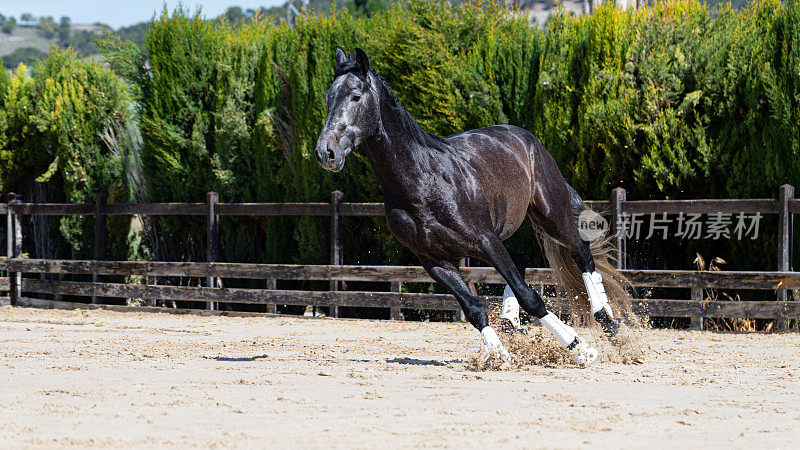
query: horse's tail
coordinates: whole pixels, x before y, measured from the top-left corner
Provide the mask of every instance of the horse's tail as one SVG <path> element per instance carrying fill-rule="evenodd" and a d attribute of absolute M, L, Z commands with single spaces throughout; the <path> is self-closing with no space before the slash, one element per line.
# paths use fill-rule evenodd
<path fill-rule="evenodd" d="M 569 301 L 573 316 L 573 323 L 586 323 L 591 316 L 588 296 L 581 273 L 569 250 L 537 228 L 536 232 L 550 266 L 554 271 L 555 278 L 558 285 L 564 292 Z M 616 269 L 615 249 L 611 236 L 602 236 L 590 242 L 590 247 L 597 271 L 602 275 L 604 287 L 611 307 L 617 317 L 632 318 L 632 314 L 630 306 L 630 297 L 626 288 L 632 288 L 632 284 Z M 576 223 L 581 212 L 588 209 L 574 188 L 567 184 L 572 210 Z"/>

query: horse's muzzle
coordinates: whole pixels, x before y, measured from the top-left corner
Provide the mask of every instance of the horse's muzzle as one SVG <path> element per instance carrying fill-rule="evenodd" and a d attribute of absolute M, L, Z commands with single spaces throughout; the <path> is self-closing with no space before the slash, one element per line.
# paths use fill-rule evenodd
<path fill-rule="evenodd" d="M 319 139 L 315 153 L 315 156 L 318 162 L 324 169 L 334 172 L 340 172 L 344 166 L 346 157 L 352 150 L 353 143 L 351 137 L 346 134 L 338 140 L 336 136 L 331 136 L 327 139 Z"/>

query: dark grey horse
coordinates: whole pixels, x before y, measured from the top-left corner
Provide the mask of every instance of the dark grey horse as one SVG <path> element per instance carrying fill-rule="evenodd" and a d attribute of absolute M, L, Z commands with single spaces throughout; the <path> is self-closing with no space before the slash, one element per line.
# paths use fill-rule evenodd
<path fill-rule="evenodd" d="M 518 327 L 519 304 L 528 313 L 540 319 L 579 365 L 589 365 L 597 359 L 597 351 L 582 340 L 573 329 L 547 310 L 541 297 L 524 280 L 524 265 L 515 262 L 502 242 L 516 231 L 527 216 L 539 230 L 572 259 L 568 264 L 580 270 L 584 289 L 595 318 L 609 335 L 616 332 L 617 325 L 607 299 L 601 274 L 597 272 L 591 245 L 582 239 L 576 226 L 574 214 L 585 209 L 580 197 L 565 181 L 551 155 L 531 133 L 515 126 L 501 125 L 469 131 L 443 138 L 424 131 L 398 101 L 382 78 L 371 70 L 367 55 L 358 48 L 350 61 L 341 48 L 335 47 L 335 79 L 326 94 L 327 118 L 316 145 L 316 159 L 325 169 L 336 172 L 343 168 L 346 156 L 361 144 L 384 193 L 388 226 L 393 235 L 413 252 L 433 279 L 447 287 L 456 297 L 470 323 L 480 330 L 486 349 L 508 358 L 508 353 L 489 324 L 487 314 L 481 302 L 474 296 L 460 275 L 457 263 L 461 257 L 477 258 L 493 265 L 508 283 L 504 297 L 503 315 Z M 557 273 L 570 268 L 555 266 Z"/>

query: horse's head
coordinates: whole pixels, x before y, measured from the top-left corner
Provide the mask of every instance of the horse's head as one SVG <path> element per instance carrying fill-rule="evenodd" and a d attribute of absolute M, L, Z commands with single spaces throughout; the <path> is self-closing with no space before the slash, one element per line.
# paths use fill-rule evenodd
<path fill-rule="evenodd" d="M 342 49 L 337 46 L 335 52 L 336 69 L 332 85 L 325 94 L 327 109 L 327 116 L 316 146 L 316 159 L 323 168 L 335 172 L 339 171 L 344 167 L 346 157 L 367 137 L 374 133 L 378 125 L 378 115 L 379 101 L 376 90 L 371 84 L 368 56 L 360 48 L 356 49 L 354 61 L 349 60 Z"/>

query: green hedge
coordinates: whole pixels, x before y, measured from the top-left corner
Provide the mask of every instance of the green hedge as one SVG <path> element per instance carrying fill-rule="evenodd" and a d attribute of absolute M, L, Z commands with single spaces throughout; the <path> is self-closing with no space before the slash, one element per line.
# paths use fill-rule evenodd
<path fill-rule="evenodd" d="M 83 61 L 73 50 L 64 51 L 52 48 L 48 58 L 38 63 L 30 75 L 23 64 L 12 78 L 4 71 L 0 75 L 0 191 L 20 193 L 25 201 L 93 203 L 98 192 L 108 193 L 111 201 L 130 201 L 130 188 L 123 174 L 122 161 L 111 152 L 100 135 L 113 124 L 125 124 L 128 119 L 130 98 L 121 80 L 110 70 L 96 63 Z M 91 256 L 91 222 L 77 216 L 60 218 L 55 241 L 52 245 L 61 250 L 48 256 Z M 111 238 L 110 247 L 119 250 L 117 257 L 126 258 L 127 227 L 123 226 Z"/>
<path fill-rule="evenodd" d="M 344 190 L 347 201 L 378 201 L 381 193 L 362 152 L 356 151 L 341 174 L 329 174 L 316 165 L 312 152 L 326 113 L 322 95 L 332 81 L 334 45 L 365 48 L 374 66 L 425 129 L 444 135 L 496 123 L 509 123 L 525 127 L 539 137 L 557 160 L 565 176 L 587 198 L 607 198 L 612 187 L 625 186 L 631 198 L 772 197 L 781 183 L 800 184 L 800 5 L 799 1 L 759 0 L 738 12 L 725 5 L 712 11 L 697 1 L 668 1 L 635 11 L 621 11 L 608 1 L 593 16 L 555 15 L 543 32 L 492 3 L 453 6 L 434 0 L 414 0 L 366 18 L 353 18 L 346 10 L 300 18 L 296 28 L 274 26 L 272 17 L 234 25 L 205 21 L 181 8 L 154 20 L 142 47 L 110 39 L 100 44 L 112 68 L 124 78 L 133 99 L 143 139 L 141 157 L 150 201 L 204 201 L 206 191 L 217 190 L 223 201 L 327 201 L 332 190 Z M 229 261 L 326 262 L 328 223 L 318 218 L 259 219 L 227 219 L 223 225 L 223 257 Z M 346 258 L 359 263 L 406 263 L 414 261 L 388 234 L 381 219 L 349 219 Z M 160 258 L 203 258 L 204 233 L 202 221 L 165 220 L 159 224 L 170 243 L 154 254 Z M 527 237 L 516 237 L 518 245 L 533 245 Z M 376 237 L 372 242 L 362 239 L 365 232 Z"/>
<path fill-rule="evenodd" d="M 738 12 L 723 6 L 713 21 L 703 2 L 665 2 L 634 12 L 624 12 L 606 5 L 590 18 L 560 15 L 549 23 L 541 65 L 543 69 L 535 93 L 539 115 L 530 127 L 557 158 L 573 183 L 590 196 L 603 199 L 615 185 L 626 186 L 635 198 L 663 196 L 688 198 L 774 196 L 778 185 L 800 180 L 798 125 L 800 117 L 800 7 L 796 1 L 763 0 Z"/>

